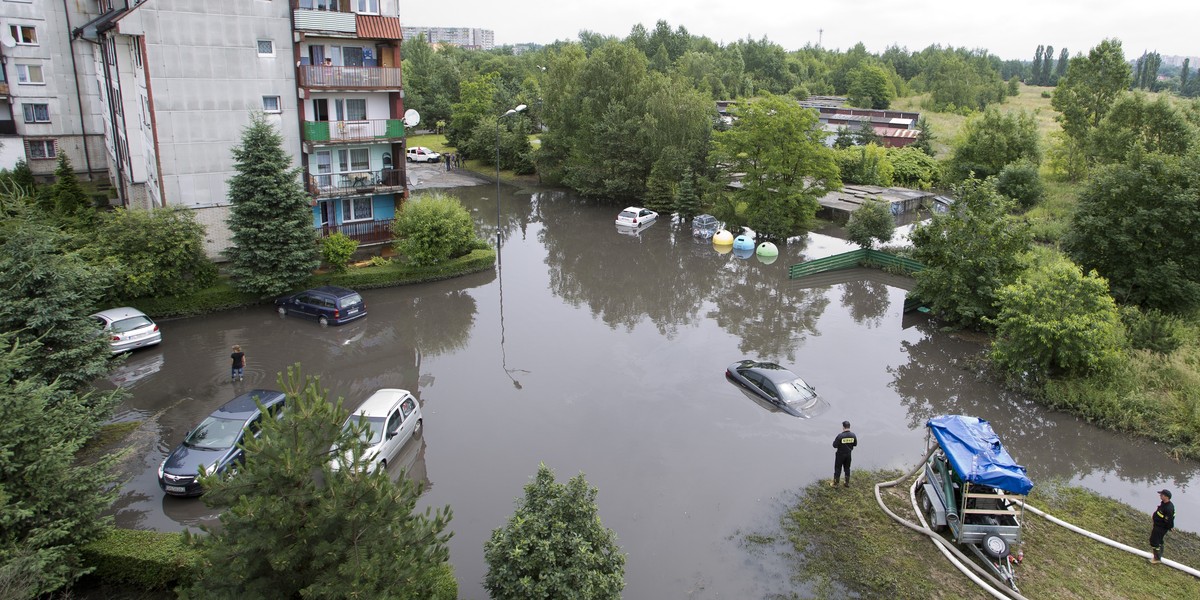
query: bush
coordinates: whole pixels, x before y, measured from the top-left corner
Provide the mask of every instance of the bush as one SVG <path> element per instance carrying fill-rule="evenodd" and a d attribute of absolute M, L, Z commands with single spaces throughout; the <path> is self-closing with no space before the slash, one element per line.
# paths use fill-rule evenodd
<path fill-rule="evenodd" d="M 935 158 L 914 145 L 906 148 L 887 148 L 888 158 L 892 165 L 893 169 L 892 177 L 894 185 L 924 190 L 932 189 L 935 183 L 939 182 L 941 165 Z"/>
<path fill-rule="evenodd" d="M 875 239 L 884 244 L 891 239 L 895 225 L 891 211 L 890 203 L 877 200 L 868 200 L 857 210 L 851 213 L 846 230 L 847 239 L 863 248 L 872 249 Z"/>
<path fill-rule="evenodd" d="M 471 251 L 476 240 L 473 221 L 469 213 L 463 208 L 458 200 L 441 192 L 411 198 L 404 206 L 394 225 L 396 239 L 395 248 L 407 257 L 411 264 L 418 266 L 427 265 L 461 256 Z"/>
<path fill-rule="evenodd" d="M 880 186 L 885 187 L 893 185 L 894 167 L 885 148 L 872 144 L 847 147 L 836 151 L 835 158 L 840 172 L 841 180 L 845 183 Z"/>
<path fill-rule="evenodd" d="M 92 576 L 105 583 L 121 585 L 134 585 L 143 589 L 168 589 L 191 580 L 199 555 L 186 544 L 182 533 L 111 528 L 99 539 L 84 547 L 84 557 L 86 564 L 94 569 Z"/>
<path fill-rule="evenodd" d="M 324 238 L 321 243 L 321 249 L 322 257 L 326 263 L 330 265 L 334 272 L 341 273 L 345 272 L 352 256 L 359 246 L 359 242 L 340 232 L 338 232 Z"/>
<path fill-rule="evenodd" d="M 1136 349 L 1147 350 L 1162 354 L 1169 354 L 1179 348 L 1182 343 L 1181 332 L 1183 327 L 1181 319 L 1156 309 L 1142 310 L 1135 306 L 1126 306 L 1121 308 L 1120 314 L 1126 330 L 1130 346 Z"/>
<path fill-rule="evenodd" d="M 1045 189 L 1036 165 L 1026 160 L 1020 160 L 1004 167 L 997 179 L 996 188 L 999 193 L 1015 200 L 1020 207 L 1024 209 L 1031 208 L 1041 201 L 1045 193 Z"/>
<path fill-rule="evenodd" d="M 119 298 L 133 298 L 187 294 L 210 285 L 216 279 L 217 269 L 204 253 L 205 227 L 195 221 L 195 211 L 176 208 L 147 211 L 119 209 L 101 216 L 95 239 L 85 252 L 91 263 L 114 267 L 112 295 Z"/>

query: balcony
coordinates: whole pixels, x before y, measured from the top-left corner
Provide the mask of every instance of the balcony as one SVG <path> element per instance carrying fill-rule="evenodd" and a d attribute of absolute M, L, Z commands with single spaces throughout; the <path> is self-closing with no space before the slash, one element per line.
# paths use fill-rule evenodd
<path fill-rule="evenodd" d="M 338 121 L 304 121 L 303 139 L 310 147 L 343 143 L 368 143 L 399 142 L 406 136 L 402 120 L 396 119 L 374 119 L 372 120 Z"/>
<path fill-rule="evenodd" d="M 403 192 L 405 188 L 404 171 L 399 169 L 383 169 L 375 171 L 364 171 L 330 174 L 308 174 L 306 188 L 310 195 L 319 198 L 342 197 Z"/>
<path fill-rule="evenodd" d="M 402 69 L 397 67 L 301 65 L 299 86 L 312 90 L 358 90 L 397 91 L 401 89 Z"/>
<path fill-rule="evenodd" d="M 344 223 L 340 225 L 324 225 L 316 228 L 319 235 L 323 238 L 340 232 L 364 245 L 379 244 L 393 241 L 394 237 L 392 229 L 395 219 L 351 223 Z"/>

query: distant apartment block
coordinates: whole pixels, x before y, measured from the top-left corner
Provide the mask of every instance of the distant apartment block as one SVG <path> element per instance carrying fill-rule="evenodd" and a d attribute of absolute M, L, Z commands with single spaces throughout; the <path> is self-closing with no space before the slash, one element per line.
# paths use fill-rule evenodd
<path fill-rule="evenodd" d="M 401 30 L 405 39 L 414 39 L 421 37 L 431 44 L 443 43 L 468 48 L 490 50 L 494 48 L 494 31 L 485 29 L 460 27 L 427 27 L 405 26 Z"/>

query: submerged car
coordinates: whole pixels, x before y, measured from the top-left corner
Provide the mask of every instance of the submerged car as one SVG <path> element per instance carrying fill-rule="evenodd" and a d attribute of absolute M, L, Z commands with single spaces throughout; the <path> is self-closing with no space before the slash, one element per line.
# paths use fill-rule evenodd
<path fill-rule="evenodd" d="M 627 227 L 639 227 L 650 223 L 657 219 L 658 213 L 648 209 L 639 207 L 627 207 L 619 213 L 615 221 L 616 225 Z"/>
<path fill-rule="evenodd" d="M 255 389 L 238 396 L 213 412 L 186 435 L 182 443 L 171 452 L 158 467 L 158 479 L 160 487 L 167 494 L 179 496 L 198 496 L 204 492 L 198 478 L 201 467 L 208 473 L 233 473 L 245 458 L 241 445 L 247 436 L 258 436 L 263 415 L 258 406 L 260 402 L 270 417 L 279 418 L 285 405 L 286 394 L 276 390 Z"/>
<path fill-rule="evenodd" d="M 692 232 L 693 236 L 708 239 L 712 238 L 716 232 L 723 228 L 723 224 L 716 217 L 706 214 L 702 214 L 693 218 L 692 225 Z"/>
<path fill-rule="evenodd" d="M 364 455 L 368 462 L 368 470 L 385 469 L 389 463 L 409 440 L 419 434 L 422 428 L 423 420 L 419 405 L 412 393 L 403 389 L 380 389 L 370 396 L 346 421 L 344 428 L 349 429 L 357 425 L 365 426 L 360 432 L 367 447 Z M 336 469 L 344 467 L 343 461 L 348 462 L 352 457 L 347 453 L 339 460 L 335 460 L 331 465 Z"/>
<path fill-rule="evenodd" d="M 110 339 L 111 350 L 114 355 L 142 347 L 159 344 L 162 338 L 158 325 L 146 315 L 139 310 L 129 307 L 122 307 L 103 311 L 90 316 Z"/>
<path fill-rule="evenodd" d="M 333 286 L 321 286 L 277 299 L 275 303 L 280 316 L 295 315 L 317 320 L 322 325 L 339 325 L 366 316 L 367 312 L 365 302 L 359 293 L 350 289 Z"/>
<path fill-rule="evenodd" d="M 741 360 L 728 366 L 725 373 L 726 379 L 743 390 L 767 402 L 790 415 L 803 418 L 809 418 L 816 415 L 825 404 L 818 395 L 815 389 L 794 373 L 775 363 L 746 360 Z"/>

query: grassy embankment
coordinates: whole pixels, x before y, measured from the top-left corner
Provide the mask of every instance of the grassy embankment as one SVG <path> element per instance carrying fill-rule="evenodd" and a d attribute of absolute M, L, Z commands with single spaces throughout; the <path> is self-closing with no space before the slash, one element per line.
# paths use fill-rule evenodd
<path fill-rule="evenodd" d="M 830 488 L 821 481 L 806 487 L 798 504 L 783 517 L 783 532 L 746 536 L 746 544 L 754 551 L 789 551 L 797 555 L 797 579 L 814 586 L 813 598 L 843 598 L 852 593 L 864 598 L 982 598 L 987 596 L 947 561 L 927 538 L 902 526 L 885 514 L 875 501 L 872 485 L 898 477 L 900 472 L 856 472 L 856 488 Z M 1024 521 L 1022 550 L 1026 559 L 1018 570 L 1018 582 L 1026 598 L 1092 598 L 1151 599 L 1196 597 L 1200 584 L 1189 575 L 1088 539 L 1029 513 Z M 1030 504 L 1068 522 L 1136 548 L 1146 548 L 1150 527 L 1149 506 L 1139 510 L 1086 491 L 1041 481 L 1029 498 Z M 1200 565 L 1200 535 L 1176 530 L 1167 536 L 1166 557 L 1188 565 Z M 891 510 L 916 523 L 906 486 L 885 489 L 884 498 Z"/>

